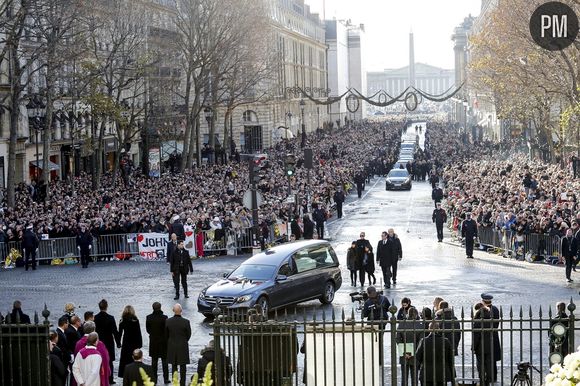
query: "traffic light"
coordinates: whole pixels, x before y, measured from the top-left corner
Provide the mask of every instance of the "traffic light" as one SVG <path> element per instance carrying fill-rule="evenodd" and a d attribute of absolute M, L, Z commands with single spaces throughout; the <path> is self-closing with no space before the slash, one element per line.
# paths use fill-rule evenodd
<path fill-rule="evenodd" d="M 260 183 L 262 177 L 261 172 L 263 165 L 264 167 L 264 162 L 267 158 L 263 156 L 259 157 L 254 157 L 250 162 L 250 183 L 256 185 Z"/>
<path fill-rule="evenodd" d="M 294 155 L 292 154 L 288 154 L 286 155 L 285 164 L 285 168 L 286 174 L 288 177 L 292 177 L 294 175 L 295 171 L 296 159 Z"/>

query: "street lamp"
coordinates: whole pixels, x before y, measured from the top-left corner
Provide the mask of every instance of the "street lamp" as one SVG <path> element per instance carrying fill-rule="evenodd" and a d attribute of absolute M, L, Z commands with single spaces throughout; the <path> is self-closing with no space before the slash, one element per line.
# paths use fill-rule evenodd
<path fill-rule="evenodd" d="M 212 138 L 209 137 L 212 133 L 211 132 L 211 125 L 213 117 L 213 112 L 211 107 L 209 106 L 208 106 L 204 108 L 204 115 L 208 125 L 208 145 L 212 143 Z M 213 155 L 211 152 L 213 149 L 208 152 L 208 163 L 211 164 L 213 163 Z"/>
<path fill-rule="evenodd" d="M 304 99 L 301 99 L 299 103 L 301 112 L 301 117 L 302 123 L 301 121 L 302 129 L 302 134 L 301 147 L 304 148 L 306 144 L 306 135 L 305 128 L 304 113 L 305 103 Z"/>
<path fill-rule="evenodd" d="M 35 94 L 30 98 L 28 103 L 26 106 L 30 122 L 32 122 L 32 126 L 35 131 L 36 162 L 35 177 L 38 181 L 39 163 L 39 151 L 38 147 L 39 139 L 38 137 L 39 131 L 43 129 L 42 124 L 42 120 L 46 112 L 46 107 L 43 103 L 39 96 Z"/>

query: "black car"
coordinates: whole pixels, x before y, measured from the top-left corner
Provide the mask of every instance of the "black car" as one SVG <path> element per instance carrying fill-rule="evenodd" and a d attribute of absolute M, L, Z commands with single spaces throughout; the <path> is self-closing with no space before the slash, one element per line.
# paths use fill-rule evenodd
<path fill-rule="evenodd" d="M 232 272 L 224 275 L 223 279 L 201 291 L 198 300 L 198 311 L 207 317 L 213 317 L 214 308 L 218 307 L 223 309 L 244 311 L 259 304 L 264 313 L 290 305 L 318 298 L 324 304 L 332 303 L 335 293 L 343 283 L 337 257 L 330 243 L 323 240 L 308 240 L 282 244 L 267 250 L 248 259 Z"/>
<path fill-rule="evenodd" d="M 410 175 L 406 169 L 392 169 L 388 174 L 386 178 L 386 190 L 411 190 L 412 184 L 412 179 Z"/>

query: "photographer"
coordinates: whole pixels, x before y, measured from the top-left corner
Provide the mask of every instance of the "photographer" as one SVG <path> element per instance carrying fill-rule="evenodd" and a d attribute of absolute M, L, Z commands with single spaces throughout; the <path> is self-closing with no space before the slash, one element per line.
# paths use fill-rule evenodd
<path fill-rule="evenodd" d="M 391 304 L 387 298 L 381 294 L 379 294 L 374 286 L 368 286 L 367 291 L 368 299 L 365 301 L 362 314 L 368 321 L 389 320 L 388 310 Z"/>

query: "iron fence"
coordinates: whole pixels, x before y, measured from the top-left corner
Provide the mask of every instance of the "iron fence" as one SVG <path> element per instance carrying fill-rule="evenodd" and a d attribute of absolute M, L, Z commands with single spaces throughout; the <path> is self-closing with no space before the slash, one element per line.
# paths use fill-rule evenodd
<path fill-rule="evenodd" d="M 432 385 L 515 385 L 540 385 L 553 363 L 561 362 L 566 353 L 573 352 L 578 329 L 575 323 L 575 304 L 569 303 L 569 316 L 553 314 L 551 308 L 527 309 L 498 309 L 499 316 L 483 316 L 470 310 L 460 309 L 456 318 L 447 313 L 437 318 L 435 326 L 424 320 L 396 320 L 396 307 L 389 308 L 390 318 L 373 322 L 363 321 L 355 311 L 335 313 L 334 309 L 330 312 L 315 313 L 311 316 L 292 314 L 276 314 L 269 320 L 255 312 L 243 316 L 226 314 L 218 315 L 213 324 L 214 349 L 223 355 L 215 355 L 215 385 L 278 386 L 300 385 L 319 386 Z M 563 326 L 563 334 L 556 336 L 554 325 Z"/>
<path fill-rule="evenodd" d="M 556 263 L 560 260 L 561 254 L 561 239 L 558 235 L 540 234 L 535 233 L 527 234 L 517 234 L 515 231 L 499 229 L 488 226 L 478 226 L 478 237 L 480 248 L 488 252 L 501 254 L 507 257 L 513 257 L 521 260 L 525 259 L 529 261 L 539 261 L 543 260 L 549 263 Z M 448 227 L 452 234 L 452 238 L 461 242 L 461 232 L 460 230 L 461 222 L 454 218 L 448 222 Z"/>
<path fill-rule="evenodd" d="M 12 318 L 8 313 L 4 324 L 0 324 L 0 381 L 1 385 L 22 386 L 34 385 L 43 386 L 50 386 L 49 332 L 50 326 L 48 320 L 49 313 L 45 306 L 43 313 L 45 320 L 41 325 L 37 314 L 34 315 L 34 324 L 22 324 L 18 317 Z"/>

